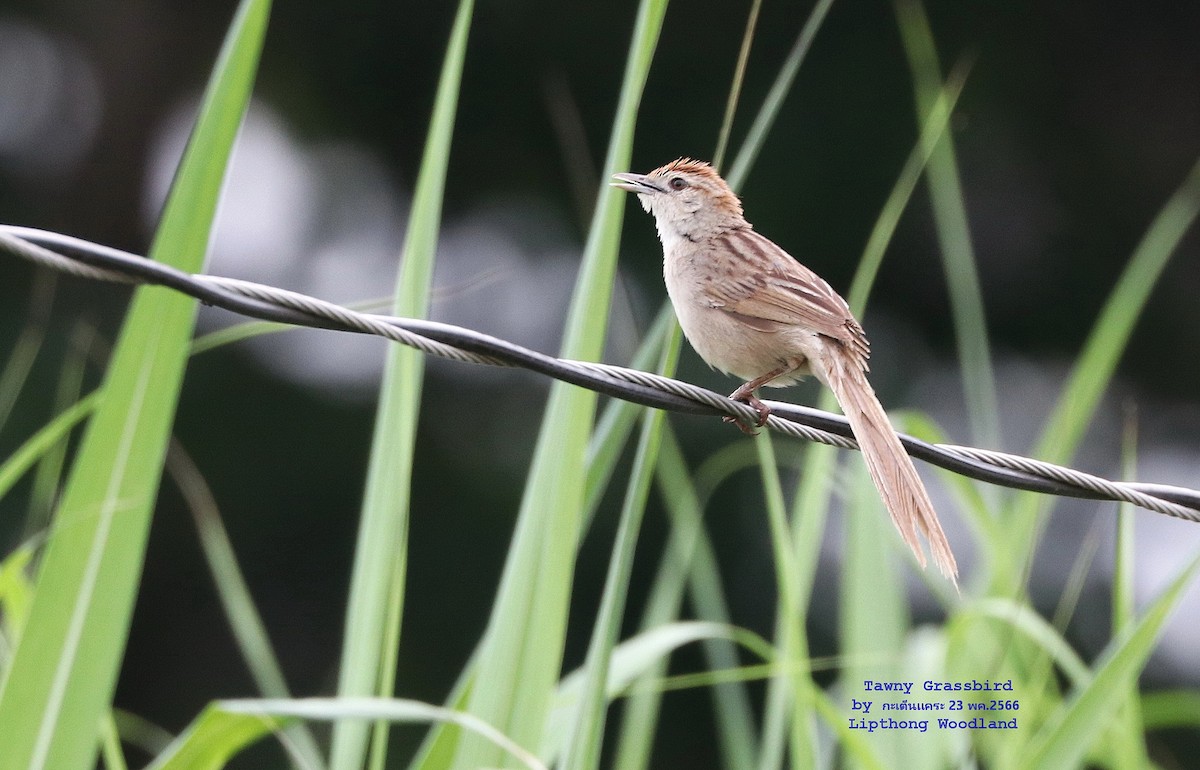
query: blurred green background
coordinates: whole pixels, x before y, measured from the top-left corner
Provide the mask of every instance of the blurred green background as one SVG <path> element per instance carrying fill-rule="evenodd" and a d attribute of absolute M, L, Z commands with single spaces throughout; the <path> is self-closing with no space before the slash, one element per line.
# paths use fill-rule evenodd
<path fill-rule="evenodd" d="M 926 3 L 944 67 L 974 62 L 952 125 L 997 366 L 1003 450 L 1026 451 L 1100 306 L 1152 217 L 1200 156 L 1200 4 L 1192 2 L 930 2 Z M 275 5 L 253 108 L 233 163 L 209 269 L 346 302 L 379 296 L 390 287 L 453 6 L 445 3 L 392 4 L 349 2 L 282 2 Z M 557 347 L 633 22 L 634 3 L 480 2 L 472 26 L 446 197 L 445 225 L 435 282 L 434 316 L 551 352 Z M 331 692 L 383 342 L 293 331 L 204 354 L 191 362 L 176 432 L 210 482 L 293 689 L 301 695 Z M 232 13 L 232 2 L 0 2 L 0 222 L 47 228 L 143 253 L 195 104 Z M 483 629 L 548 386 L 533 375 L 431 362 L 414 479 L 411 567 L 399 680 L 404 694 L 438 703 Z M 917 136 L 911 78 L 890 2 L 836 1 L 742 193 L 751 222 L 844 290 L 873 222 Z M 148 559 L 117 704 L 177 730 L 211 698 L 251 694 L 177 490 L 164 484 Z M 1138 405 L 1143 479 L 1200 487 L 1200 233 L 1192 231 L 1173 259 L 1142 318 L 1106 410 L 1076 465 L 1105 476 L 1119 474 L 1119 429 L 1127 403 Z M 936 240 L 923 190 L 905 213 L 864 322 L 875 343 L 874 379 L 886 405 L 927 409 L 957 441 L 969 442 Z M 749 4 L 712 1 L 671 6 L 641 110 L 634 170 L 644 171 L 681 155 L 711 156 Z M 73 344 L 89 348 L 94 384 L 127 300 L 128 290 L 45 276 L 9 256 L 0 256 L 0 356 L 11 356 L 21 333 L 42 335 L 30 381 L 0 426 L 2 457 L 51 416 L 61 360 Z M 709 513 L 737 623 L 764 631 L 772 622 L 774 583 L 758 485 L 751 476 L 721 490 Z M 652 223 L 630 208 L 610 361 L 623 363 L 664 296 Z M 808 4 L 768 2 L 763 9 L 733 140 L 736 147 L 808 13 Z M 1060 504 L 1030 582 L 1049 607 L 1097 505 Z M 1140 514 L 1141 596 L 1200 540 L 1200 528 Z M 1199 683 L 1194 595 L 1169 631 L 1148 676 Z M 1105 596 L 1105 557 L 1095 567 L 1071 636 L 1084 653 L 1094 651 L 1108 625 L 1106 602 L 1088 611 L 1088 590 Z M 721 425 L 676 418 L 694 463 L 741 435 Z M 607 553 L 584 546 L 575 590 L 581 618 L 593 616 Z M 0 548 L 7 552 L 20 540 L 30 481 L 0 502 Z M 810 629 L 815 656 L 833 632 L 833 577 L 819 582 Z M 681 375 L 722 391 L 734 387 L 687 351 Z M 677 730 L 699 757 L 711 754 L 692 724 L 667 722 L 664 741 Z M 590 627 L 582 623 L 566 653 L 568 668 L 579 664 Z M 664 523 L 651 515 L 642 548 L 655 553 Z M 590 537 L 609 539 L 613 518 L 602 514 Z M 237 320 L 205 310 L 202 330 Z M 783 397 L 811 401 L 812 390 L 801 387 Z"/>

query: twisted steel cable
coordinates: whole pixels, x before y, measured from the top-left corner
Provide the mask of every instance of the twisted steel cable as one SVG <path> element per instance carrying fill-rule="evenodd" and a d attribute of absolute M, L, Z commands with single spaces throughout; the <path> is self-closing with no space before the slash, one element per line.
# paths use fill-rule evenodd
<path fill-rule="evenodd" d="M 747 423 L 758 417 L 753 408 L 706 389 L 656 374 L 612 365 L 559 359 L 486 334 L 444 323 L 360 312 L 304 294 L 242 280 L 202 274 L 190 274 L 140 256 L 57 233 L 0 224 L 0 248 L 29 261 L 80 278 L 130 284 L 159 284 L 241 315 L 291 325 L 380 336 L 430 354 L 461 362 L 522 368 L 633 403 L 685 414 L 729 416 Z M 964 476 L 1006 487 L 1068 497 L 1127 502 L 1145 509 L 1200 523 L 1200 491 L 1169 485 L 1111 481 L 1073 469 L 1007 453 L 964 446 L 932 444 L 901 433 L 901 443 L 912 456 Z M 772 412 L 764 427 L 789 436 L 846 449 L 858 449 L 848 423 L 843 416 L 794 404 L 767 400 Z"/>

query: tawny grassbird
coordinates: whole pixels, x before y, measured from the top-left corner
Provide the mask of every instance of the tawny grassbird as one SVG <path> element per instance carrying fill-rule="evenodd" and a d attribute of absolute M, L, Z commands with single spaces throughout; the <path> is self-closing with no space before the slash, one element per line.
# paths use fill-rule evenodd
<path fill-rule="evenodd" d="M 747 381 L 729 397 L 754 407 L 763 425 L 770 411 L 755 395 L 758 388 L 790 386 L 811 373 L 834 393 L 853 430 L 870 474 L 898 531 L 923 567 L 926 562 L 916 531 L 924 533 L 941 573 L 953 581 L 958 573 L 955 560 L 926 490 L 867 379 L 869 346 L 865 333 L 844 300 L 829 284 L 758 232 L 745 220 L 740 200 L 708 163 L 682 158 L 646 174 L 617 173 L 613 186 L 637 194 L 643 208 L 654 216 L 663 247 L 665 285 L 686 338 L 708 365 Z"/>

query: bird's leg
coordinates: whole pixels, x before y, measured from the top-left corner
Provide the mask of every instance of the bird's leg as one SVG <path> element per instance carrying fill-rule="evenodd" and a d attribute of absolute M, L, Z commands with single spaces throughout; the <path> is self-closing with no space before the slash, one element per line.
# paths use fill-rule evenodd
<path fill-rule="evenodd" d="M 745 403 L 755 410 L 758 415 L 758 419 L 754 427 L 762 427 L 771 413 L 770 409 L 754 395 L 756 390 L 772 380 L 790 371 L 796 367 L 782 366 L 769 372 L 742 385 L 728 397 L 732 400 Z M 733 422 L 745 433 L 749 435 L 757 434 L 753 429 L 734 417 L 729 416 L 722 419 L 726 422 Z"/>

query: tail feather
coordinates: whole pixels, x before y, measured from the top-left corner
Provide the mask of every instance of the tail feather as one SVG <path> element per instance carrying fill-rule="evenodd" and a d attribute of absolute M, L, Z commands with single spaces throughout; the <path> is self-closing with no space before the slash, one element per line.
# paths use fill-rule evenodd
<path fill-rule="evenodd" d="M 833 392 L 849 422 L 859 445 L 870 475 L 904 541 L 912 550 L 921 566 L 925 566 L 926 560 L 917 536 L 918 528 L 927 540 L 935 562 L 942 573 L 956 585 L 957 567 L 954 557 L 924 485 L 868 381 L 863 367 L 857 358 L 832 346 L 828 346 L 818 373 Z"/>

